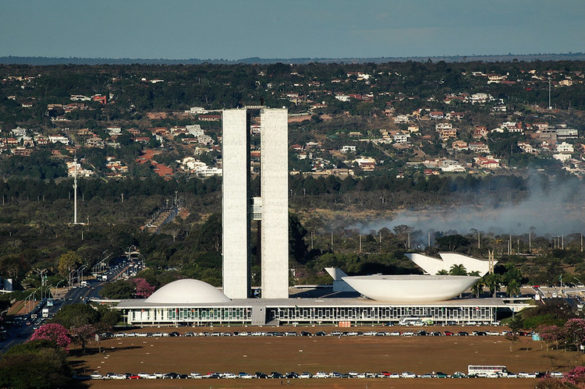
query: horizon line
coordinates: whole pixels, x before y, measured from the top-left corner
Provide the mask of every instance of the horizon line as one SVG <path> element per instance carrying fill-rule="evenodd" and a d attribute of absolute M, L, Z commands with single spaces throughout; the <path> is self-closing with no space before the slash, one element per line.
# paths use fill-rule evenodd
<path fill-rule="evenodd" d="M 107 63 L 108 61 L 113 62 L 127 62 L 131 63 L 148 62 L 173 62 L 179 64 L 185 62 L 212 63 L 231 63 L 235 64 L 240 63 L 252 64 L 257 63 L 297 63 L 302 62 L 306 63 L 317 62 L 347 62 L 390 61 L 427 60 L 437 59 L 439 60 L 450 59 L 454 62 L 471 62 L 478 59 L 495 57 L 498 58 L 532 58 L 537 59 L 541 57 L 576 57 L 583 56 L 585 60 L 585 52 L 567 52 L 565 53 L 540 53 L 518 54 L 509 53 L 505 54 L 471 54 L 439 55 L 427 56 L 423 55 L 413 56 L 387 56 L 365 57 L 269 57 L 261 57 L 255 56 L 236 59 L 216 58 L 167 58 L 109 57 L 57 56 L 54 57 L 44 56 L 26 56 L 8 55 L 0 56 L 0 64 L 26 64 L 19 62 L 13 62 L 9 60 L 24 60 L 28 62 L 37 60 L 52 61 L 59 61 L 64 64 L 66 60 L 85 61 Z M 463 61 L 457 61 L 454 59 L 460 59 Z"/>

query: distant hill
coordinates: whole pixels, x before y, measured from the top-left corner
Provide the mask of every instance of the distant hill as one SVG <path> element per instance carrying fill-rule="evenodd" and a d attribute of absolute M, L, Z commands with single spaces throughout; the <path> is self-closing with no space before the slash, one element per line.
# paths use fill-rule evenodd
<path fill-rule="evenodd" d="M 0 64 L 49 65 L 62 65 L 66 64 L 87 65 L 100 65 L 104 64 L 117 65 L 136 64 L 169 65 L 210 63 L 215 64 L 267 64 L 278 63 L 305 64 L 314 62 L 325 63 L 376 63 L 413 61 L 424 62 L 430 60 L 434 62 L 444 61 L 449 62 L 510 62 L 515 60 L 528 62 L 535 61 L 552 61 L 585 60 L 585 53 L 567 53 L 563 54 L 534 54 L 516 55 L 512 54 L 500 55 L 441 56 L 425 57 L 394 57 L 354 58 L 264 58 L 254 57 L 235 60 L 219 59 L 174 59 L 110 58 L 48 57 L 24 57 L 10 56 L 0 57 Z"/>

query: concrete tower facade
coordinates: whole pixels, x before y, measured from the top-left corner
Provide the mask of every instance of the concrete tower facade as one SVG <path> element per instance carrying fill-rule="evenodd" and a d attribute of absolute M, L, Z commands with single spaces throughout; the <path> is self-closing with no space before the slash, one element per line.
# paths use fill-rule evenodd
<path fill-rule="evenodd" d="M 250 232 L 249 197 L 249 133 L 247 129 L 247 113 L 245 109 L 233 109 L 223 111 L 222 194 L 222 211 L 223 290 L 225 295 L 230 298 L 248 298 L 250 293 L 249 274 L 249 254 L 250 250 L 249 239 Z"/>
<path fill-rule="evenodd" d="M 261 282 L 263 298 L 288 298 L 288 251 L 289 247 L 288 216 L 288 115 L 287 109 L 271 109 L 261 111 L 261 197 L 262 201 L 261 238 Z"/>
<path fill-rule="evenodd" d="M 252 210 L 252 199 L 249 188 L 250 174 L 249 149 L 249 121 L 246 109 L 223 110 L 223 241 L 223 284 L 224 294 L 230 298 L 246 298 L 250 296 L 250 231 L 251 219 L 260 220 L 261 272 L 262 298 L 288 298 L 288 123 L 288 111 L 284 109 L 262 109 L 260 113 L 261 123 L 261 181 L 260 198 L 254 198 L 254 210 Z"/>

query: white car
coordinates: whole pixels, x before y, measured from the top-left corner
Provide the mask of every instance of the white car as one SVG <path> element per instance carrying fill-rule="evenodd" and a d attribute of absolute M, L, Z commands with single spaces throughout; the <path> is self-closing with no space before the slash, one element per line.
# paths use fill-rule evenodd
<path fill-rule="evenodd" d="M 311 374 L 307 372 L 303 372 L 303 373 L 299 375 L 299 378 L 306 379 L 308 379 L 312 377 L 312 375 Z"/>
<path fill-rule="evenodd" d="M 201 374 L 194 372 L 193 372 L 189 374 L 189 377 L 192 379 L 201 379 L 203 378 Z"/>
<path fill-rule="evenodd" d="M 312 377 L 315 378 L 328 378 L 329 375 L 327 373 L 323 372 L 318 372 Z"/>
<path fill-rule="evenodd" d="M 550 377 L 555 378 L 563 378 L 563 373 L 561 372 L 551 372 L 550 375 Z"/>
<path fill-rule="evenodd" d="M 395 379 L 400 378 L 400 375 L 397 373 L 392 373 L 387 377 Z"/>
<path fill-rule="evenodd" d="M 93 380 L 100 380 L 105 378 L 100 374 L 94 373 L 95 374 L 91 374 L 90 377 Z"/>
<path fill-rule="evenodd" d="M 403 372 L 401 375 L 402 378 L 415 378 L 418 376 L 414 373 L 410 372 Z"/>
<path fill-rule="evenodd" d="M 519 372 L 518 374 L 518 378 L 536 378 L 536 374 L 534 373 Z"/>

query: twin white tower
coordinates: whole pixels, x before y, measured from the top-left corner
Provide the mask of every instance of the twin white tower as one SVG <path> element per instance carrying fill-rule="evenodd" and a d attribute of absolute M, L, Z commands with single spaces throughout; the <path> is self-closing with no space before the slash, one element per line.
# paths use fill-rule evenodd
<path fill-rule="evenodd" d="M 222 215 L 223 235 L 223 291 L 226 296 L 233 299 L 245 299 L 251 296 L 250 273 L 250 229 L 252 220 L 260 220 L 261 274 L 261 298 L 288 298 L 288 246 L 288 113 L 287 109 L 265 109 L 260 109 L 261 131 L 261 176 L 260 197 L 252 197 L 250 189 L 250 112 L 246 109 L 229 109 L 223 111 L 223 189 Z"/>

